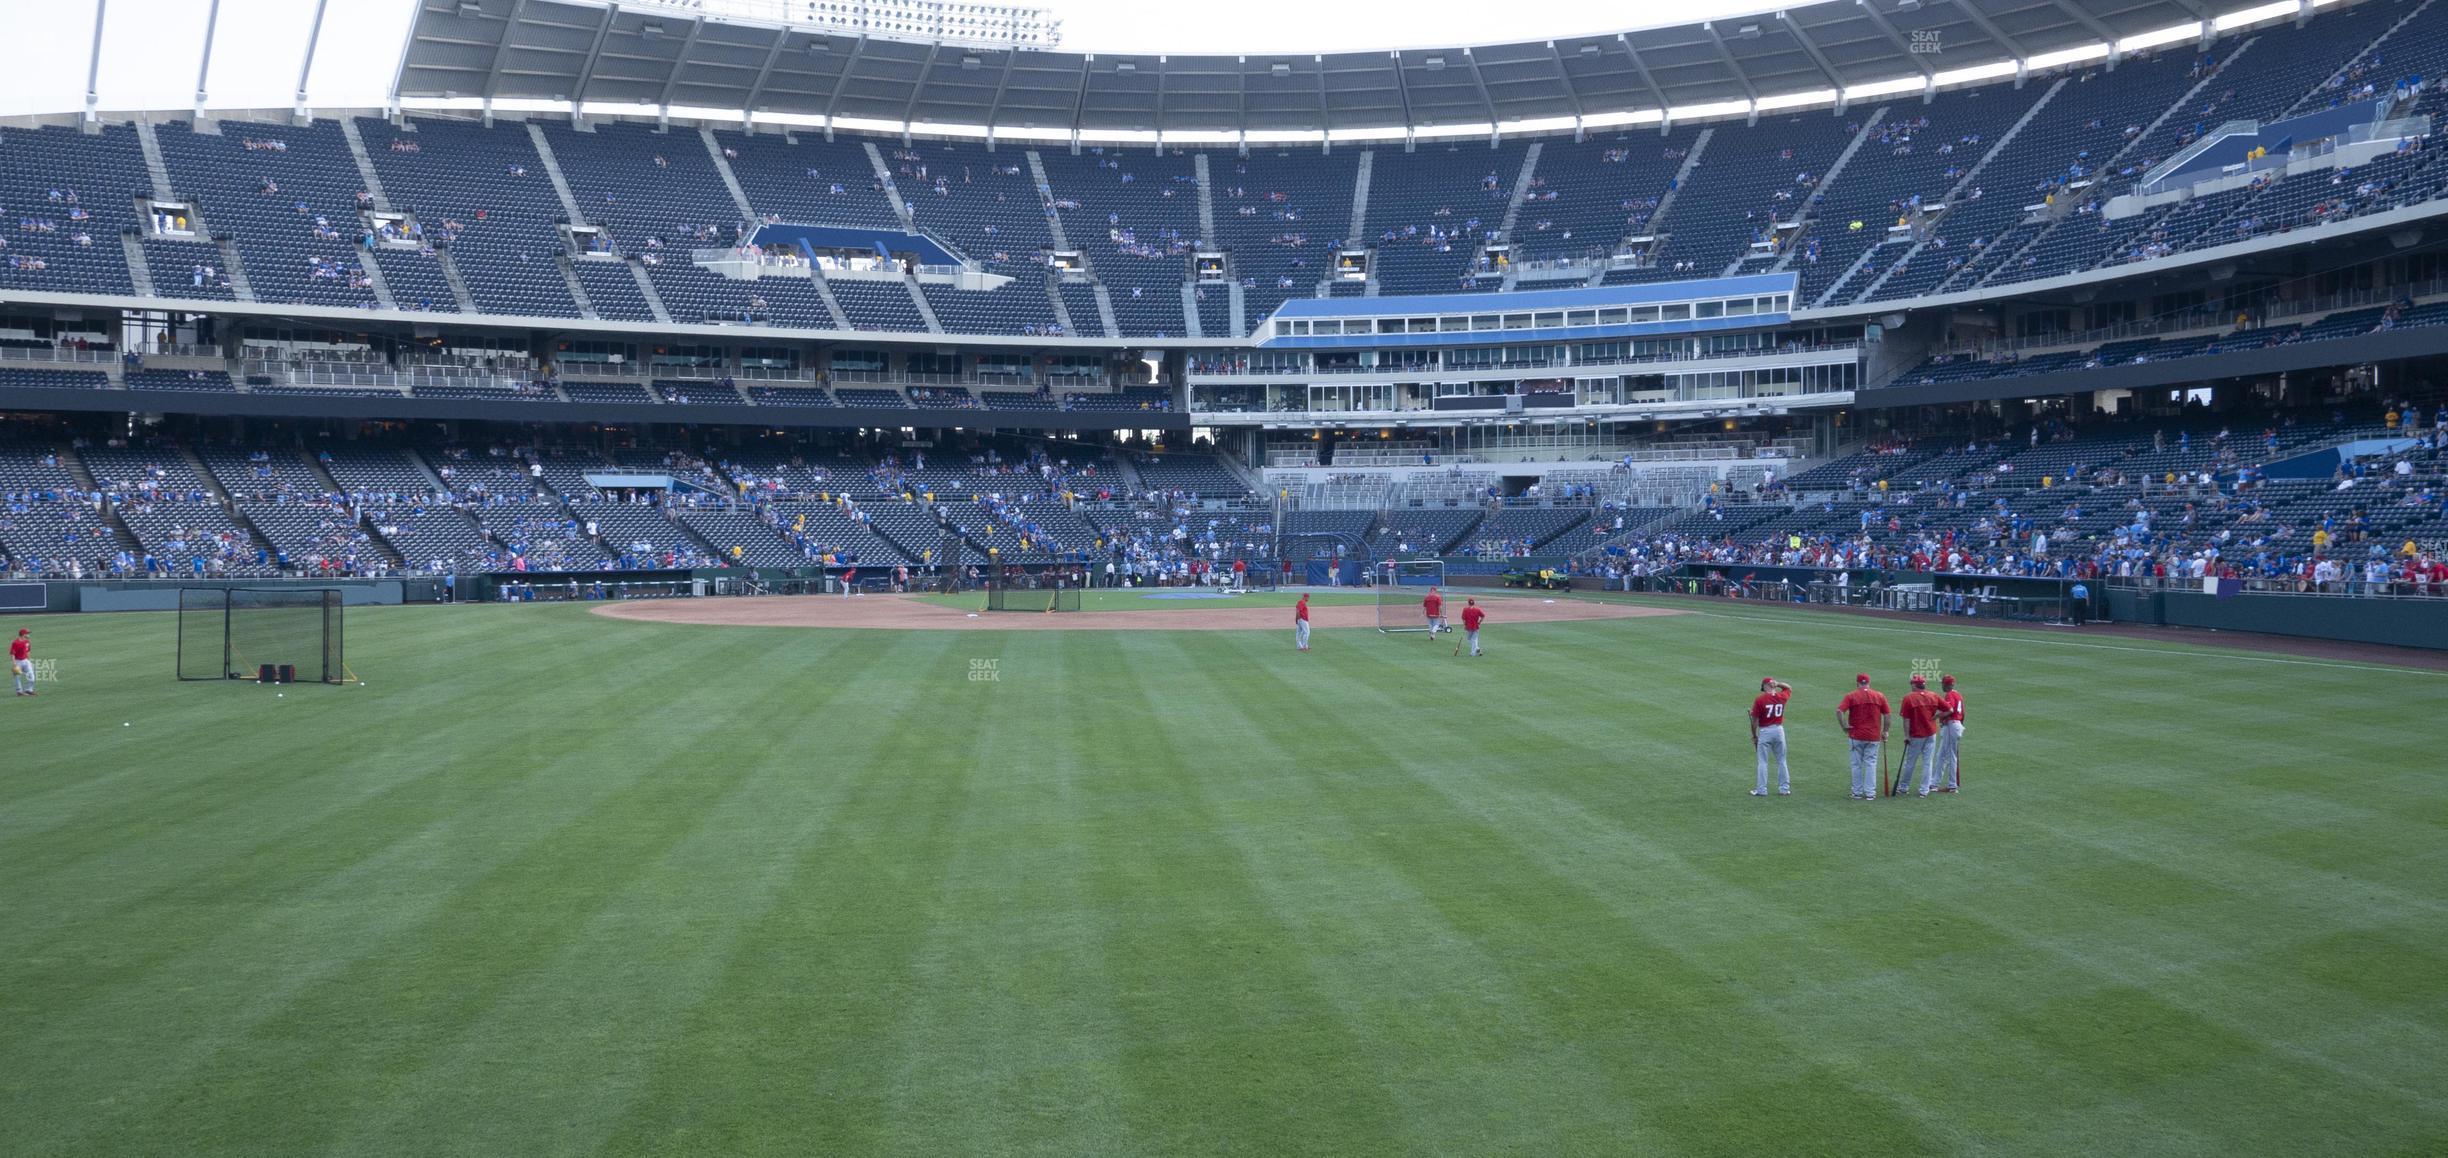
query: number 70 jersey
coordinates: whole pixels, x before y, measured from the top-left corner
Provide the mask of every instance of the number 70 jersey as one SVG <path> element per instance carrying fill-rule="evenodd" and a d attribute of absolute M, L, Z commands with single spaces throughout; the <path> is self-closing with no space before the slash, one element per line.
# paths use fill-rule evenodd
<path fill-rule="evenodd" d="M 1753 723 L 1759 727 L 1782 726 L 1787 705 L 1791 693 L 1783 691 L 1772 691 L 1758 695 L 1750 709 Z"/>

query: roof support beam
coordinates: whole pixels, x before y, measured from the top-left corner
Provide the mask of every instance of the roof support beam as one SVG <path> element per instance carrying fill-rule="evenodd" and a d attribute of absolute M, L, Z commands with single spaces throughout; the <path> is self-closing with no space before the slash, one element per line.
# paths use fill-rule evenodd
<path fill-rule="evenodd" d="M 746 95 L 743 105 L 743 127 L 749 125 L 761 94 L 788 43 L 790 29 L 786 26 L 776 29 L 775 38 L 757 75 Z"/>
<path fill-rule="evenodd" d="M 1703 23 L 1702 27 L 1709 35 L 1726 67 L 1745 93 L 1751 107 L 1746 123 L 1756 125 L 1758 95 L 1755 86 L 1750 82 L 1713 21 Z"/>
<path fill-rule="evenodd" d="M 85 97 L 85 107 L 84 120 L 90 123 L 97 120 L 98 98 L 98 74 L 107 10 L 108 0 L 97 0 Z"/>
<path fill-rule="evenodd" d="M 1822 52 L 1810 38 L 1803 27 L 1787 12 L 1780 10 L 1775 16 L 1787 26 L 1789 32 L 1829 83 L 1836 96 L 1834 107 L 1836 113 L 1841 114 L 1846 108 L 1845 83 Z"/>
<path fill-rule="evenodd" d="M 2053 0 L 2053 6 L 2092 32 L 2109 46 L 2108 68 L 2113 69 L 2121 58 L 2121 50 L 2117 47 L 2119 38 L 2116 33 L 2081 7 L 2066 0 Z"/>
<path fill-rule="evenodd" d="M 489 65 L 486 79 L 483 87 L 484 111 L 488 125 L 495 96 L 495 92 L 507 53 L 524 9 L 526 0 L 512 0 L 511 8 Z"/>
<path fill-rule="evenodd" d="M 1237 105 L 1235 123 L 1244 146 L 1246 145 L 1249 73 L 1247 55 L 1237 56 Z"/>
<path fill-rule="evenodd" d="M 1078 155 L 1080 148 L 1080 122 L 1084 111 L 1085 97 L 1090 81 L 1095 57 L 1091 54 L 1084 54 L 1081 61 L 1078 87 L 1075 95 L 1069 145 L 1072 155 Z"/>
<path fill-rule="evenodd" d="M 691 21 L 688 33 L 674 59 L 657 103 L 663 110 L 659 117 L 659 126 L 668 127 L 669 107 L 679 81 L 681 70 L 685 67 L 704 26 L 704 19 L 700 17 Z"/>
<path fill-rule="evenodd" d="M 1322 152 L 1330 154 L 1332 122 L 1329 114 L 1328 91 L 1322 54 L 1313 54 L 1313 63 L 1317 66 L 1318 122 L 1321 126 L 1321 138 Z M 1247 156 L 1246 139 L 1244 141 L 1241 155 Z"/>
<path fill-rule="evenodd" d="M 211 0 L 203 42 L 195 89 L 194 112 L 199 119 L 203 116 L 208 97 L 207 84 L 216 34 L 220 0 Z"/>
<path fill-rule="evenodd" d="M 309 82 L 318 48 L 328 0 L 317 0 L 315 11 L 296 86 L 293 114 L 302 121 L 306 114 Z"/>
<path fill-rule="evenodd" d="M 987 116 L 988 145 L 991 152 L 998 126 L 1000 105 L 1005 96 L 1018 53 L 1012 48 L 1003 51 L 1004 61 L 993 98 Z"/>
<path fill-rule="evenodd" d="M 1550 51 L 1550 58 L 1556 69 L 1559 88 L 1564 94 L 1573 111 L 1576 123 L 1574 133 L 1576 144 L 1582 140 L 1584 131 L 1580 122 L 1586 113 L 1577 91 L 1573 86 L 1563 55 L 1555 41 L 1551 40 L 1546 43 Z"/>
<path fill-rule="evenodd" d="M 1480 96 L 1488 117 L 1490 140 L 1492 148 L 1497 141 L 1496 128 L 1498 120 L 1497 111 L 1474 55 L 1466 46 L 1462 51 L 1475 86 Z"/>
<path fill-rule="evenodd" d="M 915 107 L 932 76 L 942 45 L 938 40 L 928 46 L 927 55 L 906 102 L 902 118 L 903 128 L 902 136 L 904 148 L 911 145 L 911 124 L 914 117 Z"/>
<path fill-rule="evenodd" d="M 1652 95 L 1660 114 L 1661 133 L 1671 127 L 1671 112 L 1669 103 L 1661 87 L 1647 68 L 1637 48 L 1632 43 L 1627 35 L 1619 33 L 1615 39 L 1624 50 L 1634 69 Z"/>
<path fill-rule="evenodd" d="M 1152 122 L 1158 137 L 1155 151 L 1161 156 L 1163 146 L 1162 134 L 1165 127 L 1164 103 L 1167 86 L 1168 57 L 1160 53 L 1156 59 L 1156 87 L 1154 104 L 1152 112 Z"/>
<path fill-rule="evenodd" d="M 2018 42 L 1993 23 L 1980 9 L 1977 3 L 1966 2 L 1959 4 L 1960 10 L 1987 35 L 2005 48 L 2016 62 L 2016 85 L 2021 88 L 2028 75 L 2027 62 L 2031 54 Z"/>
<path fill-rule="evenodd" d="M 575 105 L 586 100 L 592 77 L 598 66 L 612 26 L 619 11 L 619 4 L 615 2 L 606 5 L 586 57 L 577 76 L 571 96 L 573 103 L 572 116 L 573 122 L 583 119 Z"/>
<path fill-rule="evenodd" d="M 1395 84 L 1401 104 L 1405 137 L 1405 152 L 1410 151 L 1412 143 L 1412 132 L 1416 122 L 1408 92 L 1401 51 L 1397 50 L 1389 53 L 1394 73 Z"/>
<path fill-rule="evenodd" d="M 838 75 L 825 107 L 825 138 L 829 143 L 833 138 L 835 113 L 836 107 L 853 72 L 867 39 L 866 34 L 861 33 L 853 43 L 849 55 L 842 63 L 842 70 Z"/>

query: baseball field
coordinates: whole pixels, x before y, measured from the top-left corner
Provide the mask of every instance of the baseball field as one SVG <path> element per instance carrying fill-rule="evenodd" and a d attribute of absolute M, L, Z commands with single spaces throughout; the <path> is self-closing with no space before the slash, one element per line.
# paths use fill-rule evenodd
<path fill-rule="evenodd" d="M 609 617 L 577 605 L 351 608 L 347 654 L 364 687 L 175 683 L 168 615 L 35 618 L 41 695 L 9 703 L 0 780 L 0 1151 L 12 1155 L 1567 1155 L 2432 1155 L 2448 1150 L 2448 673 L 2086 634 L 1883 621 L 1697 601 L 1657 605 L 1676 614 L 1529 622 L 1536 602 L 1494 601 L 1485 658 L 1454 657 L 1451 640 L 1323 624 L 1314 651 L 1296 654 L 1280 602 L 1260 629 L 1168 630 L 1137 613 L 1211 615 L 1213 604 L 1112 599 L 1122 629 L 1001 630 L 944 604 L 917 605 L 968 628 L 736 626 Z M 1861 670 L 1897 699 L 1916 664 L 1958 674 L 1968 705 L 1961 795 L 1851 802 L 1833 705 Z M 1755 799 L 1744 710 L 1763 675 L 1793 683 L 1794 796 Z"/>

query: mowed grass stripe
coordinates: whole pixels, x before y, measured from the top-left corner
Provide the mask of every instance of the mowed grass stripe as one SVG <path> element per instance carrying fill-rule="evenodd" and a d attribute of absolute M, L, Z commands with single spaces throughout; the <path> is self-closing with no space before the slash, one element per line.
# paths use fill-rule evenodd
<path fill-rule="evenodd" d="M 551 960 L 525 972 L 480 1020 L 469 1023 L 420 1071 L 424 1076 L 356 1116 L 333 1147 L 343 1153 L 370 1153 L 405 1137 L 434 1152 L 486 1153 L 518 1148 L 577 1153 L 594 1152 L 650 1076 L 663 1043 L 704 999 L 735 955 L 744 927 L 782 902 L 783 876 L 797 851 L 827 836 L 853 779 L 836 766 L 805 761 L 805 748 L 822 734 L 815 722 L 857 714 L 886 653 L 847 654 L 830 639 L 741 633 L 721 647 L 723 660 L 747 670 L 784 673 L 821 668 L 833 676 L 808 693 L 792 680 L 762 680 L 730 688 L 741 717 L 770 722 L 733 737 L 725 760 L 748 773 L 697 814 L 688 832 L 626 882 L 606 882 L 605 902 Z M 705 775 L 705 761 L 667 759 L 658 774 L 679 778 Z"/>
<path fill-rule="evenodd" d="M 141 762 L 134 766 L 169 783 L 160 793 L 119 790 L 102 823 L 111 839 L 97 843 L 93 825 L 0 839 L 0 863 L 29 898 L 108 877 L 123 899 L 106 910 L 78 904 L 50 915 L 104 927 L 132 908 L 158 907 L 154 920 L 215 922 L 212 904 L 305 868 L 341 866 L 396 829 L 470 807 L 472 795 L 504 788 L 504 770 L 560 756 L 570 741 L 564 729 L 545 726 L 592 709 L 605 690 L 572 683 L 520 685 L 494 694 L 449 684 L 447 666 L 436 663 L 430 686 L 403 672 L 402 688 L 430 688 L 370 701 L 371 689 L 311 687 L 282 700 L 255 686 L 187 685 L 177 695 L 225 716 L 215 733 L 239 744 L 273 730 L 297 729 L 310 738 L 306 748 L 259 760 L 191 749 L 181 759 Z M 499 710 L 506 724 L 489 736 L 483 760 L 470 760 L 452 745 L 419 742 L 429 720 L 479 715 Z M 573 636 L 560 654 L 589 669 L 609 669 L 623 645 L 608 637 Z M 37 922 L 0 928 L 0 946 L 13 937 L 72 938 L 75 928 L 51 928 Z M 245 769 L 221 787 L 199 769 L 233 766 Z M 648 687 L 643 671 L 638 680 L 613 682 L 612 694 L 634 694 Z"/>
<path fill-rule="evenodd" d="M 20 1007 L 23 1031 L 0 1042 L 0 1051 L 24 1051 L 20 1078 L 1 1097 L 18 1099 L 30 1113 L 18 1119 L 77 1138 L 101 1134 L 100 1153 L 192 1145 L 192 1137 L 150 1134 L 171 1125 L 159 1112 L 187 1078 L 316 986 L 375 955 L 394 950 L 391 939 L 418 929 L 455 890 L 521 850 L 543 824 L 557 827 L 627 780 L 610 752 L 581 747 L 523 776 L 464 762 L 465 784 L 436 787 L 433 808 L 364 816 L 362 826 L 328 833 L 336 843 L 302 856 L 262 882 L 207 882 L 206 887 L 246 888 L 215 902 L 212 892 L 188 898 L 171 893 L 123 915 L 114 938 L 103 932 L 46 940 L 25 964 L 41 973 L 13 976 L 2 991 Z M 44 1120 L 74 1105 L 59 1090 L 109 1088 L 113 1095 L 99 1106 Z M 109 891 L 113 880 L 64 882 L 58 905 L 74 905 L 72 887 Z M 186 687 L 175 693 L 217 695 L 231 689 Z M 378 750 L 358 753 L 365 762 L 382 758 Z M 563 782 L 566 769 L 591 773 Z M 145 877 L 176 873 L 174 863 Z"/>
<path fill-rule="evenodd" d="M 350 1121 L 407 1082 L 451 1084 L 456 1075 L 436 1071 L 432 1065 L 453 1039 L 489 1018 L 517 982 L 542 969 L 627 882 L 634 881 L 693 826 L 704 809 L 749 773 L 739 765 L 720 763 L 674 776 L 677 760 L 722 726 L 712 708 L 728 689 L 701 685 L 676 691 L 662 746 L 615 763 L 601 758 L 555 761 L 544 772 L 561 792 L 584 796 L 594 776 L 605 785 L 580 808 L 493 838 L 504 855 L 479 874 L 447 883 L 418 924 L 394 931 L 382 947 L 292 995 L 278 1010 L 229 1039 L 176 1099 L 212 1101 L 220 1113 L 194 1125 L 197 1143 L 245 1153 L 337 1142 Z M 531 1043 L 542 1061 L 568 1042 Z"/>
<path fill-rule="evenodd" d="M 1538 952 L 1531 942 L 1492 947 L 1476 935 L 1481 913 L 1445 903 L 1449 890 L 1484 891 L 1484 881 L 1518 876 L 1524 866 L 1473 844 L 1470 821 L 1408 791 L 1396 761 L 1342 710 L 1321 710 L 1319 690 L 1331 688 L 1360 653 L 1353 647 L 1329 648 L 1286 668 L 1245 636 L 1236 662 L 1183 666 L 1201 677 L 1189 700 L 1228 714 L 1229 733 L 1245 739 L 1231 759 L 1213 762 L 1196 782 L 1226 813 L 1226 828 L 1356 1038 L 1366 1044 L 1376 1080 L 1403 1109 L 1403 1134 L 1381 1148 L 1415 1153 L 1654 1148 L 1667 1139 L 1650 1125 L 1630 1083 L 1580 1009 L 1560 1017 L 1540 980 L 1523 978 L 1515 960 Z M 1435 850 L 1437 862 L 1425 870 L 1408 849 Z M 1342 1142 L 1356 1152 L 1374 1152 L 1367 1139 Z M 1345 632 L 1335 642 L 1357 645 L 1361 634 Z"/>
<path fill-rule="evenodd" d="M 964 795 L 960 779 L 908 748 L 942 725 L 943 702 L 914 691 L 956 660 L 961 637 L 948 634 L 859 633 L 843 647 L 875 653 L 874 679 L 860 687 L 857 713 L 812 720 L 799 760 L 850 779 L 827 837 L 794 850 L 776 904 L 746 923 L 726 966 L 658 1050 L 651 1075 L 603 1142 L 602 1153 L 655 1155 L 675 1153 L 792 1154 L 874 1151 L 894 1139 L 894 1077 L 903 1062 L 896 1021 L 917 985 L 912 966 L 935 917 L 917 898 L 942 887 Z M 778 639 L 806 638 L 802 632 L 773 632 Z"/>
<path fill-rule="evenodd" d="M 913 963 L 913 987 L 897 1031 L 903 1040 L 891 1117 L 905 1148 L 922 1153 L 1136 1154 L 1148 1152 L 1127 1116 L 1126 1040 L 1107 952 L 1116 935 L 1114 915 L 1089 895 L 1090 881 L 1109 841 L 1133 830 L 1101 803 L 1114 773 L 1102 721 L 1093 713 L 1061 711 L 1063 702 L 1098 691 L 1113 676 L 1109 642 L 1018 633 L 963 637 L 960 660 L 920 689 L 945 713 L 945 727 L 922 738 L 923 769 L 962 779 L 965 799 L 941 892 L 923 900 L 934 921 Z"/>
<path fill-rule="evenodd" d="M 1243 739 L 1196 711 L 1177 637 L 1158 634 L 1109 636 L 1103 688 L 1130 730 L 1116 734 L 1108 796 L 1112 830 L 1088 883 L 1089 893 L 1114 921 L 1104 951 L 1128 1043 L 1122 1069 L 1126 1122 L 1147 1153 L 1295 1154 L 1347 1152 L 1352 1139 L 1381 1140 L 1402 1136 L 1404 1117 L 1380 1083 L 1368 1046 L 1334 1007 L 1319 966 L 1298 944 L 1297 932 L 1231 836 L 1236 820 L 1199 789 L 1199 781 L 1241 767 Z"/>
<path fill-rule="evenodd" d="M 1747 895 L 1652 853 L 1638 834 L 1656 799 L 1689 794 L 1653 787 L 1677 762 L 1670 756 L 1606 784 L 1609 817 L 1537 788 L 1538 768 L 1575 736 L 1526 722 L 1435 710 L 1438 699 L 1475 703 L 1505 677 L 1484 663 L 1457 668 L 1453 682 L 1423 697 L 1399 697 L 1400 681 L 1358 679 L 1329 693 L 1336 700 L 1379 700 L 1354 712 L 1359 718 L 1403 721 L 1381 732 L 1415 753 L 1454 751 L 1491 723 L 1514 731 L 1523 751 L 1464 760 L 1384 756 L 1383 768 L 1411 779 L 1421 792 L 1381 792 L 1387 805 L 1434 801 L 1420 813 L 1387 815 L 1372 838 L 1388 855 L 1414 862 L 1433 895 L 1499 959 L 1523 974 L 1523 991 L 1546 995 L 1558 1017 L 1594 1021 L 1607 1028 L 1598 1064 L 1638 1075 L 1647 1127 L 1682 1153 L 1754 1153 L 1803 1122 L 1843 1122 L 1852 1128 L 1812 1138 L 1815 1153 L 1924 1152 L 1936 1146 L 1944 1128 L 1904 1090 L 1884 1090 L 1861 1077 L 1852 1057 L 1829 1057 L 1748 996 L 1762 979 L 1758 967 L 1730 969 L 1722 958 L 1667 931 L 1685 911 L 1740 929 L 1791 923 L 1780 911 L 1754 911 Z M 1670 876 L 1682 906 L 1666 912 L 1644 902 L 1661 874 Z M 1402 838 L 1440 811 L 1453 817 L 1435 843 Z M 1695 1019 L 1711 1027 L 1704 1042 L 1680 1043 L 1666 1027 Z M 1510 656 L 1528 656 L 1553 627 L 1518 633 Z M 1839 960 L 1828 966 L 1875 973 L 1866 962 Z M 1610 853 L 1629 854 L 1631 863 L 1606 863 Z M 1510 871 L 1468 871 L 1501 862 Z"/>

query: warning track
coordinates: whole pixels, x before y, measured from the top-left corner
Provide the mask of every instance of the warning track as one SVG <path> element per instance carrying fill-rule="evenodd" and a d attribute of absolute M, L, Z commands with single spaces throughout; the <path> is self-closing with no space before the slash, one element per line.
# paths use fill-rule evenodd
<path fill-rule="evenodd" d="M 1017 612 L 985 614 L 902 595 L 872 595 L 850 598 L 835 596 L 777 596 L 624 602 L 597 606 L 592 613 L 620 619 L 697 625 L 907 630 L 1214 631 L 1226 630 L 1286 630 L 1293 624 L 1289 606 L 1243 607 L 1182 606 L 1165 610 L 1125 610 L 1054 614 Z M 1625 619 L 1689 614 L 1679 610 L 1578 600 L 1543 601 L 1529 598 L 1499 598 L 1483 601 L 1491 625 Z M 1365 605 L 1312 605 L 1312 625 L 1318 629 L 1376 627 L 1375 608 Z M 1449 604 L 1449 612 L 1459 612 L 1459 599 Z"/>

